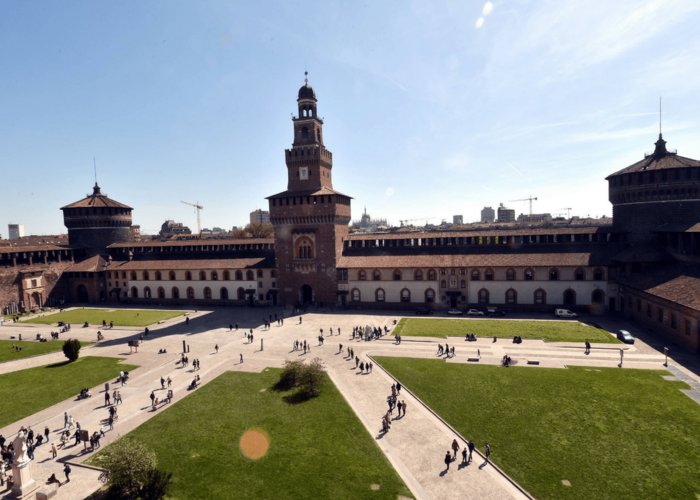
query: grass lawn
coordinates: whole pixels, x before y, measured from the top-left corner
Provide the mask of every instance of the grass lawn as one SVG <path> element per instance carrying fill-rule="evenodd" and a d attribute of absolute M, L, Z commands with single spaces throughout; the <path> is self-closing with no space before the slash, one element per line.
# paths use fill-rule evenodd
<path fill-rule="evenodd" d="M 272 389 L 282 370 L 269 369 L 260 374 L 227 372 L 134 430 L 128 436 L 151 447 L 157 454 L 159 468 L 174 473 L 169 498 L 299 499 L 306 498 L 361 499 L 378 498 L 395 500 L 398 495 L 412 496 L 408 490 L 330 380 L 326 379 L 320 397 L 296 405 L 285 402 L 285 394 Z M 248 459 L 241 452 L 239 440 L 249 429 L 259 429 L 269 437 L 269 448 L 266 455 L 257 460 Z M 99 454 L 90 463 L 99 464 Z M 373 490 L 371 485 L 379 485 L 379 490 Z"/>
<path fill-rule="evenodd" d="M 61 351 L 64 342 L 67 338 L 59 340 L 50 340 L 46 342 L 40 342 L 33 340 L 24 340 L 21 342 L 14 340 L 0 340 L 0 363 L 53 352 Z M 83 347 L 93 343 L 85 342 L 80 342 Z M 23 349 L 20 351 L 15 351 L 14 346 L 19 346 Z"/>
<path fill-rule="evenodd" d="M 61 363 L 23 370 L 0 375 L 0 428 L 70 397 L 75 397 L 83 387 L 91 387 L 117 377 L 120 370 L 132 370 L 137 366 L 122 364 L 118 358 L 94 357 L 87 356 L 72 363 Z M 102 403 L 98 396 L 95 402 Z"/>
<path fill-rule="evenodd" d="M 55 324 L 60 321 L 74 325 L 80 326 L 86 321 L 92 325 L 101 325 L 103 320 L 109 324 L 111 320 L 115 326 L 132 326 L 139 327 L 151 325 L 159 321 L 183 315 L 185 311 L 169 310 L 121 309 L 83 308 L 78 308 L 65 311 L 32 318 L 23 321 L 28 323 L 49 324 Z"/>
<path fill-rule="evenodd" d="M 492 460 L 537 498 L 611 498 L 697 498 L 700 493 L 700 406 L 679 390 L 688 387 L 683 383 L 663 380 L 664 371 L 573 367 L 566 369 L 482 366 L 446 363 L 434 360 L 395 358 L 377 358 L 379 362 L 407 387 L 467 438 L 473 439 L 483 451 L 484 440 L 492 443 Z M 564 486 L 561 480 L 569 480 L 571 487 Z"/>
<path fill-rule="evenodd" d="M 473 333 L 480 337 L 498 337 L 509 338 L 518 335 L 525 339 L 541 339 L 546 341 L 569 342 L 583 342 L 587 339 L 592 343 L 618 343 L 617 339 L 605 330 L 586 325 L 577 321 L 535 320 L 470 319 L 448 319 L 402 318 L 393 333 L 405 336 L 425 336 L 434 337 L 463 336 L 467 333 Z"/>

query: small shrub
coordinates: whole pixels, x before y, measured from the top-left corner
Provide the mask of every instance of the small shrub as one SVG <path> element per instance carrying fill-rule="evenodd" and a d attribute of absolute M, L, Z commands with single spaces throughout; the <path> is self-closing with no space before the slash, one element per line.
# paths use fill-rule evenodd
<path fill-rule="evenodd" d="M 69 339 L 64 342 L 62 348 L 63 352 L 70 362 L 77 360 L 79 356 L 79 352 L 81 348 L 81 344 L 79 340 L 75 339 Z"/>
<path fill-rule="evenodd" d="M 125 438 L 110 445 L 99 458 L 99 465 L 107 470 L 107 474 L 103 478 L 108 481 L 111 491 L 117 491 L 126 497 L 136 498 L 143 487 L 154 479 L 152 475 L 157 465 L 155 452 L 136 441 Z"/>
<path fill-rule="evenodd" d="M 281 391 L 286 391 L 298 386 L 305 364 L 301 361 L 286 361 L 284 367 L 284 368 L 279 380 L 275 386 L 275 389 Z"/>
<path fill-rule="evenodd" d="M 323 364 L 320 358 L 315 358 L 312 362 L 307 365 L 304 365 L 304 369 L 300 375 L 299 385 L 301 388 L 301 393 L 309 398 L 318 396 L 324 379 L 324 372 Z"/>

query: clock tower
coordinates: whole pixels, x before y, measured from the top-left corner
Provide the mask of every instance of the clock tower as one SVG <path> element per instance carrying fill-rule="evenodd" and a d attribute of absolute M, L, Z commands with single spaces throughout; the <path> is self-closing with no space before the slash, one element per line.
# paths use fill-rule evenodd
<path fill-rule="evenodd" d="M 275 231 L 275 248 L 278 283 L 281 303 L 288 306 L 316 304 L 332 305 L 338 302 L 338 282 L 336 263 L 342 252 L 343 244 L 348 234 L 348 225 L 351 219 L 351 198 L 334 190 L 332 186 L 332 153 L 325 148 L 323 141 L 323 122 L 318 115 L 316 94 L 306 79 L 298 94 L 298 115 L 292 118 L 294 134 L 291 148 L 285 151 L 288 180 L 287 190 L 269 197 L 270 219 Z"/>

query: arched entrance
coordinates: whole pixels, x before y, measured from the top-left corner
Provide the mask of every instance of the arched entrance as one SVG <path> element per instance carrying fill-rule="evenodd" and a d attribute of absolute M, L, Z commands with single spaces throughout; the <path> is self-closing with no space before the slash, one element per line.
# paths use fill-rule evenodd
<path fill-rule="evenodd" d="M 568 289 L 564 291 L 563 296 L 563 304 L 567 306 L 572 306 L 576 305 L 576 296 L 575 291 L 571 289 Z"/>
<path fill-rule="evenodd" d="M 41 295 L 37 292 L 33 292 L 31 296 L 32 305 L 31 303 L 32 308 L 41 308 L 42 306 L 42 302 Z"/>
<path fill-rule="evenodd" d="M 85 285 L 81 284 L 80 283 L 76 289 L 76 293 L 77 301 L 81 303 L 85 303 L 89 302 L 89 297 L 87 289 Z"/>
<path fill-rule="evenodd" d="M 313 290 L 311 286 L 305 283 L 300 289 L 299 296 L 300 294 L 300 303 L 303 305 L 308 305 L 313 303 Z"/>
<path fill-rule="evenodd" d="M 605 295 L 604 291 L 600 289 L 597 289 L 592 292 L 592 303 L 595 305 L 600 305 L 604 304 L 605 296 Z"/>

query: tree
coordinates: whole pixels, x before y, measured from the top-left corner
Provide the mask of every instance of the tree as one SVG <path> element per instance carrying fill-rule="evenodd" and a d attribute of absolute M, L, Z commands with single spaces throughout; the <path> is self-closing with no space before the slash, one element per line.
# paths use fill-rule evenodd
<path fill-rule="evenodd" d="M 300 375 L 299 384 L 302 394 L 309 398 L 318 396 L 324 379 L 324 370 L 322 360 L 317 357 L 307 365 L 304 365 L 304 369 Z"/>
<path fill-rule="evenodd" d="M 107 473 L 104 477 L 112 489 L 117 491 L 127 498 L 137 498 L 144 486 L 163 481 L 159 476 L 154 476 L 157 463 L 155 452 L 151 450 L 141 443 L 124 437 L 106 448 L 99 460 L 99 465 L 106 469 Z"/>
<path fill-rule="evenodd" d="M 79 352 L 81 348 L 81 344 L 79 340 L 75 339 L 69 339 L 64 342 L 62 349 L 64 354 L 68 359 L 70 363 L 78 359 L 79 355 Z"/>

